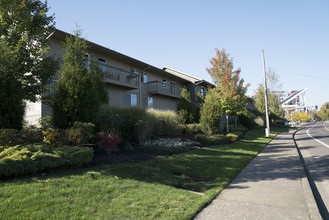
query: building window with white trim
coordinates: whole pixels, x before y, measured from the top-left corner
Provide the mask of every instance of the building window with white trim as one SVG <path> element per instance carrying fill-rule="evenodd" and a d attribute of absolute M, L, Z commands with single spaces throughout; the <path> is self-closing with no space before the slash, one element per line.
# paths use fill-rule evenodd
<path fill-rule="evenodd" d="M 104 72 L 106 71 L 106 60 L 102 58 L 99 57 L 98 60 L 99 65 L 100 69 Z"/>
<path fill-rule="evenodd" d="M 143 106 L 147 108 L 152 109 L 154 108 L 153 99 L 153 97 L 143 96 Z"/>
<path fill-rule="evenodd" d="M 132 93 L 126 93 L 125 96 L 125 106 L 137 106 L 137 95 Z"/>

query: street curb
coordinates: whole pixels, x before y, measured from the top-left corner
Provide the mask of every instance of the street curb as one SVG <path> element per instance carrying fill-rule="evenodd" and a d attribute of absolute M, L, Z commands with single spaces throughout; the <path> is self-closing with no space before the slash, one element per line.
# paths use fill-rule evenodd
<path fill-rule="evenodd" d="M 301 153 L 295 140 L 295 135 L 296 133 L 305 128 L 300 128 L 295 131 L 292 135 L 293 140 L 295 145 L 297 155 L 296 156 L 296 161 L 297 165 L 300 175 L 300 180 L 304 193 L 304 194 L 308 208 L 310 217 L 310 219 L 319 220 L 323 219 L 319 211 L 319 209 L 312 190 L 311 185 L 307 176 L 306 172 L 305 167 L 302 162 L 304 160 L 302 157 Z"/>

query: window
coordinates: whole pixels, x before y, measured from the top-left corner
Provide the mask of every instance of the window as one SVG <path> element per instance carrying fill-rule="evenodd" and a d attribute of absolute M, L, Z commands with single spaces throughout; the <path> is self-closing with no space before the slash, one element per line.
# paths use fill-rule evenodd
<path fill-rule="evenodd" d="M 205 96 L 205 92 L 204 88 L 201 88 L 200 90 L 200 94 L 203 99 Z"/>
<path fill-rule="evenodd" d="M 85 54 L 84 61 L 85 67 L 88 68 L 89 68 L 89 63 L 90 55 L 89 54 Z"/>
<path fill-rule="evenodd" d="M 162 80 L 163 88 L 167 89 L 167 81 L 164 79 Z"/>
<path fill-rule="evenodd" d="M 148 82 L 147 73 L 143 73 L 142 75 L 141 82 L 146 83 Z"/>
<path fill-rule="evenodd" d="M 132 68 L 131 69 L 131 70 L 134 75 L 135 76 L 130 79 L 132 80 L 130 81 L 135 82 L 133 83 L 137 85 L 138 81 L 137 82 L 139 73 L 136 69 Z"/>
<path fill-rule="evenodd" d="M 135 94 L 130 93 L 126 93 L 125 96 L 125 106 L 137 106 L 137 95 Z"/>
<path fill-rule="evenodd" d="M 106 60 L 102 58 L 98 58 L 98 61 L 100 69 L 104 72 L 106 71 Z"/>
<path fill-rule="evenodd" d="M 132 68 L 131 67 L 131 71 L 136 75 L 140 74 L 139 73 L 136 69 Z"/>
<path fill-rule="evenodd" d="M 175 94 L 176 92 L 176 83 L 171 81 L 170 82 L 170 90 L 171 94 Z"/>
<path fill-rule="evenodd" d="M 151 97 L 144 96 L 143 99 L 143 106 L 147 108 L 153 109 L 154 107 L 153 102 L 153 98 Z"/>

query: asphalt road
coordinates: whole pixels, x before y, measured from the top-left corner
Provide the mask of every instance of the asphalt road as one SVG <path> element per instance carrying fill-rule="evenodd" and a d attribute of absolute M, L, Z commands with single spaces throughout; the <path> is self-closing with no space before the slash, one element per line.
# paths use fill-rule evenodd
<path fill-rule="evenodd" d="M 322 201 L 322 205 L 326 207 L 324 207 L 328 213 L 329 207 L 329 122 L 318 122 L 309 125 L 304 129 L 301 130 L 296 133 L 295 138 L 297 144 L 303 156 L 311 176 L 320 195 L 317 199 Z"/>

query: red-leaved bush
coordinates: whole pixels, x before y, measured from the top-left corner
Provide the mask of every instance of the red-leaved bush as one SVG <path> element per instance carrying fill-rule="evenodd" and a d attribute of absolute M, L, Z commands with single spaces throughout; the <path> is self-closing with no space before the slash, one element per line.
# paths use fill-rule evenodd
<path fill-rule="evenodd" d="M 106 133 L 102 132 L 99 134 L 100 140 L 98 144 L 99 148 L 105 152 L 109 155 L 110 155 L 114 152 L 119 152 L 119 149 L 117 145 L 119 144 L 119 139 L 117 136 L 110 133 Z"/>

